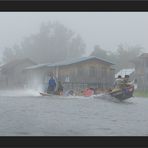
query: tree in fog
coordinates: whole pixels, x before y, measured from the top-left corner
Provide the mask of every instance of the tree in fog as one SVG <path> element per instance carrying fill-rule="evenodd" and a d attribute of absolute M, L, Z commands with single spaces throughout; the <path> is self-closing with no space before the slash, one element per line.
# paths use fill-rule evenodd
<path fill-rule="evenodd" d="M 137 45 L 135 46 L 131 46 L 120 44 L 117 49 L 117 60 L 118 64 L 117 65 L 117 69 L 129 68 L 133 68 L 134 64 L 133 66 L 132 60 L 133 60 L 141 53 L 143 48 L 142 47 Z"/>
<path fill-rule="evenodd" d="M 3 63 L 5 63 L 9 62 L 18 58 L 23 58 L 24 57 L 23 52 L 18 45 L 15 44 L 12 48 L 9 48 L 7 47 L 4 49 L 2 59 Z"/>
<path fill-rule="evenodd" d="M 95 56 L 99 58 L 106 59 L 108 58 L 107 51 L 103 49 L 98 45 L 96 45 L 95 44 L 94 49 L 90 55 L 91 56 Z"/>
<path fill-rule="evenodd" d="M 96 45 L 95 44 L 94 49 L 90 55 L 91 56 L 95 56 L 102 59 L 107 60 L 113 63 L 116 63 L 116 53 L 112 52 L 113 51 L 108 51 L 102 48 L 98 45 Z"/>
<path fill-rule="evenodd" d="M 4 53 L 4 57 L 5 61 L 11 57 L 11 56 L 16 57 L 16 56 L 23 57 L 27 57 L 38 63 L 55 62 L 63 60 L 67 58 L 74 58 L 82 56 L 85 52 L 85 45 L 82 39 L 79 35 L 77 35 L 69 29 L 67 28 L 63 25 L 57 22 L 53 23 L 50 23 L 50 22 L 46 24 L 42 24 L 38 33 L 36 34 L 31 35 L 28 37 L 24 38 L 24 39 L 21 43 L 20 47 L 16 46 L 17 47 L 13 47 L 13 52 L 12 49 L 7 53 L 8 50 L 7 49 Z"/>
<path fill-rule="evenodd" d="M 14 53 L 11 48 L 8 48 L 6 47 L 3 52 L 3 55 L 2 59 L 4 63 L 8 62 L 14 59 Z"/>
<path fill-rule="evenodd" d="M 93 56 L 97 56 L 95 57 L 101 58 L 105 60 L 107 60 L 115 64 L 114 66 L 116 70 L 116 72 L 117 72 L 122 69 L 127 68 L 133 68 L 134 66 L 132 62 L 132 60 L 138 56 L 142 51 L 143 48 L 142 47 L 137 45 L 135 46 L 131 46 L 120 44 L 115 52 L 111 51 L 108 51 L 103 49 L 98 45 L 95 46 L 93 52 L 89 55 Z"/>

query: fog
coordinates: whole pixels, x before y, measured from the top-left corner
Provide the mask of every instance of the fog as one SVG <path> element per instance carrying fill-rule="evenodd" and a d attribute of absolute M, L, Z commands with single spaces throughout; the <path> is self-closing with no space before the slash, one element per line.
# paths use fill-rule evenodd
<path fill-rule="evenodd" d="M 138 45 L 142 46 L 146 50 L 148 49 L 147 38 L 148 38 L 148 34 L 146 34 L 146 30 L 148 30 L 148 20 L 147 22 L 148 12 L 0 12 L 0 18 L 1 22 L 0 27 L 0 48 L 1 54 L 5 47 L 11 47 L 16 44 L 19 45 L 22 40 L 26 37 L 39 32 L 39 29 L 42 23 L 53 22 L 58 21 L 69 29 L 80 35 L 86 45 L 86 55 L 90 53 L 95 45 L 98 44 L 104 49 L 109 50 L 116 50 L 117 46 L 121 43 L 127 44 L 132 46 L 133 45 Z"/>
<path fill-rule="evenodd" d="M 148 28 L 148 12 L 0 12 L 0 65 L 0 94 L 0 112 L 1 116 L 0 125 L 0 135 L 5 136 L 68 136 L 140 136 L 148 136 L 148 116 L 144 116 L 148 113 L 147 107 L 148 99 L 143 97 L 147 94 L 148 83 L 147 71 L 144 70 L 148 68 L 148 60 L 144 57 L 148 57 L 148 54 L 145 53 L 143 57 L 138 55 L 148 51 L 148 36 L 147 32 Z M 108 92 L 114 89 L 115 72 L 127 68 L 135 69 L 133 73 L 125 74 L 130 76 L 130 81 L 135 84 L 135 92 L 134 96 L 127 100 L 121 101 L 112 97 Z M 60 95 L 47 95 L 50 76 L 53 74 L 56 84 L 54 91 Z M 95 96 L 92 91 L 91 97 L 85 97 L 85 88 L 91 87 L 97 90 Z M 75 94 L 72 96 L 66 92 L 73 90 Z M 139 90 L 139 97 L 136 97 L 136 91 Z M 47 96 L 41 96 L 41 92 L 46 93 Z M 59 80 L 62 84 L 61 89 L 59 92 L 60 85 Z M 82 57 L 84 56 L 96 56 L 94 57 Z M 133 62 L 138 63 L 136 67 Z"/>
<path fill-rule="evenodd" d="M 0 64 L 4 64 L 4 67 L 0 67 L 0 79 L 2 87 L 7 87 L 8 83 L 12 86 L 18 87 L 20 86 L 25 87 L 24 82 L 27 82 L 29 87 L 39 89 L 40 91 L 44 89 L 43 85 L 41 85 L 42 81 L 43 80 L 39 80 L 39 73 L 41 72 L 34 71 L 37 78 L 32 78 L 27 76 L 23 71 L 26 67 L 44 63 L 53 64 L 57 63 L 62 61 L 69 60 L 85 56 L 95 56 L 113 63 L 114 67 L 112 67 L 116 73 L 122 69 L 135 68 L 135 64 L 131 62 L 137 58 L 142 52 L 147 52 L 148 47 L 147 40 L 148 36 L 145 31 L 148 30 L 147 12 L 10 12 L 0 12 L 0 18 L 1 22 L 0 27 L 0 56 Z M 45 77 L 49 71 L 46 71 L 46 73 L 40 75 L 41 79 Z M 21 62 L 23 63 L 18 66 L 16 65 Z"/>

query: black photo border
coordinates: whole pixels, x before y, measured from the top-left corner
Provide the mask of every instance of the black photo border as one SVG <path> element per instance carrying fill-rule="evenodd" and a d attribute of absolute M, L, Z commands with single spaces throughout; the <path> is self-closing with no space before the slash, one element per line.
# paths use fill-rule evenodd
<path fill-rule="evenodd" d="M 117 0 L 119 1 L 105 0 L 100 1 L 98 0 L 93 1 L 83 0 L 79 1 L 77 0 L 73 1 L 71 0 L 67 1 L 59 0 L 60 1 L 55 0 L 51 1 L 47 0 L 36 0 L 28 1 L 30 0 L 23 1 L 25 0 L 15 0 L 17 1 L 11 0 L 0 0 L 0 12 L 25 12 L 29 11 L 38 12 L 47 11 L 58 12 L 62 11 L 67 12 L 71 12 L 76 11 L 81 12 L 120 12 L 148 12 L 148 1 L 136 1 L 132 0 L 130 1 L 124 0 L 126 1 Z M 66 148 L 73 147 L 107 147 L 123 147 L 121 148 L 130 147 L 148 147 L 148 137 L 140 136 L 141 137 L 132 135 L 134 136 L 130 137 L 124 136 L 107 136 L 103 137 L 99 136 L 91 136 L 93 137 L 83 136 L 84 137 L 78 136 L 75 137 L 71 136 L 67 137 L 63 136 L 61 137 L 57 136 L 53 137 L 49 136 L 44 137 L 34 136 L 28 136 L 22 137 L 24 136 L 18 137 L 14 136 L 10 137 L 11 136 L 0 137 L 0 147 L 55 147 L 62 147 Z"/>
<path fill-rule="evenodd" d="M 126 1 L 120 0 L 113 0 L 115 1 L 109 0 L 67 0 L 25 0 L 0 0 L 0 11 L 88 11 L 112 11 L 148 11 L 148 1 L 146 0 L 134 0 L 124 0 Z"/>

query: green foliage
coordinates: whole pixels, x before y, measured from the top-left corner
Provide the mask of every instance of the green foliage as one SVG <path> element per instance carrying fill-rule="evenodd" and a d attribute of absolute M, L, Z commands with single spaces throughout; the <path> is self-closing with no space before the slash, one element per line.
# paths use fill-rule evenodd
<path fill-rule="evenodd" d="M 148 98 L 148 91 L 135 91 L 134 94 L 134 96 L 139 97 L 144 97 Z"/>

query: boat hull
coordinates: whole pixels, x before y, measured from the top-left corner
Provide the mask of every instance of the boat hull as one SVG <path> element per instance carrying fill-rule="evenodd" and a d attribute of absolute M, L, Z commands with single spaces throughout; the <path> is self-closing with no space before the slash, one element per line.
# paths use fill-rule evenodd
<path fill-rule="evenodd" d="M 120 90 L 119 90 L 112 92 L 108 93 L 113 97 L 116 98 L 122 101 L 123 100 L 129 99 L 129 98 L 133 97 L 134 88 L 135 87 L 131 86 L 124 89 Z"/>

